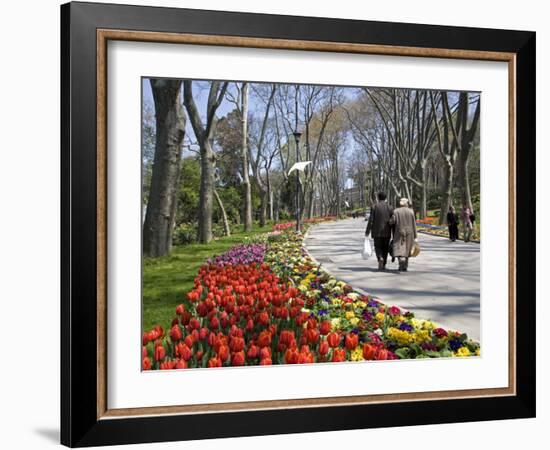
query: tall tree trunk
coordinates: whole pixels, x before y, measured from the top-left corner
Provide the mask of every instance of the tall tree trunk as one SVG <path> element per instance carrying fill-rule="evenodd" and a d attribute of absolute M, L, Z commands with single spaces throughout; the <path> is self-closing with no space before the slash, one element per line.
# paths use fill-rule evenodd
<path fill-rule="evenodd" d="M 279 220 L 279 210 L 280 206 L 279 193 L 277 192 L 274 196 L 274 215 L 273 220 L 276 222 L 280 221 Z"/>
<path fill-rule="evenodd" d="M 462 206 L 466 205 L 473 211 L 470 188 L 469 177 L 469 151 L 462 149 L 459 155 L 458 161 L 459 167 L 458 166 L 459 174 L 458 173 L 461 189 L 461 196 Z"/>
<path fill-rule="evenodd" d="M 273 191 L 270 184 L 269 189 L 269 220 L 273 221 L 274 217 L 274 196 Z"/>
<path fill-rule="evenodd" d="M 215 186 L 215 155 L 211 147 L 211 142 L 205 142 L 201 149 L 201 178 L 199 200 L 198 235 L 198 241 L 205 244 L 210 242 L 213 236 L 212 231 L 213 193 Z"/>
<path fill-rule="evenodd" d="M 314 203 L 315 205 L 314 196 L 314 189 L 312 188 L 309 193 L 308 204 L 308 211 L 307 218 L 310 219 L 314 216 Z"/>
<path fill-rule="evenodd" d="M 250 232 L 252 228 L 252 200 L 251 187 L 249 175 L 248 148 L 247 138 L 248 140 L 248 107 L 249 87 L 248 83 L 243 83 L 241 96 L 242 128 L 242 166 L 243 176 L 244 198 L 244 232 Z"/>
<path fill-rule="evenodd" d="M 149 198 L 143 229 L 143 253 L 148 256 L 156 257 L 165 255 L 170 252 L 172 241 L 172 225 L 175 212 L 175 203 L 181 156 L 181 146 L 185 131 L 185 118 L 179 98 L 181 86 L 181 81 L 166 80 L 162 79 L 158 80 L 152 79 L 151 84 L 155 106 L 156 126 L 156 141 L 154 161 Z"/>
<path fill-rule="evenodd" d="M 264 227 L 266 225 L 267 205 L 267 192 L 266 190 L 260 189 L 260 216 L 259 223 L 260 227 Z"/>
<path fill-rule="evenodd" d="M 231 235 L 231 231 L 230 227 L 225 208 L 224 207 L 223 203 L 216 189 L 213 189 L 213 194 L 218 205 L 221 211 L 224 228 L 225 236 L 229 236 Z"/>
<path fill-rule="evenodd" d="M 202 119 L 193 97 L 193 81 L 189 80 L 184 80 L 183 85 L 184 89 L 183 93 L 184 103 L 193 129 L 200 146 L 201 164 L 201 177 L 199 203 L 198 226 L 198 239 L 200 243 L 207 244 L 212 240 L 212 222 L 213 200 L 213 191 L 215 187 L 215 169 L 216 159 L 211 140 L 214 135 L 217 122 L 215 114 L 223 99 L 228 86 L 227 82 L 222 83 L 218 81 L 211 81 L 206 110 L 206 121 L 203 125 Z"/>
<path fill-rule="evenodd" d="M 172 238 L 176 223 L 177 204 L 178 194 L 178 189 L 180 185 L 181 171 L 181 157 L 179 157 L 177 165 L 177 175 L 175 184 L 175 188 L 172 193 L 170 220 L 170 237 L 168 253 L 170 253 L 172 249 Z"/>
<path fill-rule="evenodd" d="M 439 224 L 442 225 L 446 224 L 446 216 L 452 201 L 452 190 L 454 171 L 454 166 L 451 162 L 447 162 L 444 167 L 444 176 L 442 188 L 442 195 L 440 211 Z"/>

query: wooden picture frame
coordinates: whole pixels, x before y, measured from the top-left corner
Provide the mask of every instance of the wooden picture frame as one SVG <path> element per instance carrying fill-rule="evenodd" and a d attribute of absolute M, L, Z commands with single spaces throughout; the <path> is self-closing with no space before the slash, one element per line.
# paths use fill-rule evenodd
<path fill-rule="evenodd" d="M 86 3 L 69 3 L 61 7 L 61 114 L 62 118 L 61 189 L 61 275 L 61 355 L 61 442 L 69 446 L 83 446 L 336 430 L 452 422 L 534 417 L 535 413 L 535 226 L 534 221 L 517 221 L 516 217 L 526 217 L 535 207 L 535 33 L 529 32 L 375 22 Z M 106 313 L 107 236 L 106 221 L 107 190 L 106 43 L 115 40 L 333 52 L 506 61 L 509 68 L 509 279 L 509 384 L 508 388 L 292 400 L 142 408 L 122 410 L 108 409 L 106 391 Z"/>

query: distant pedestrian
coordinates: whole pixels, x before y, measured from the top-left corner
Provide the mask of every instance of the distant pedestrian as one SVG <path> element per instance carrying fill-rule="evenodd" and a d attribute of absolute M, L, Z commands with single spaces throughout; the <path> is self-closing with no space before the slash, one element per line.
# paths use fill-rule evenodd
<path fill-rule="evenodd" d="M 461 222 L 462 222 L 464 242 L 469 242 L 471 238 L 473 227 L 472 218 L 475 218 L 472 213 L 468 206 L 464 205 L 462 209 L 461 216 Z"/>
<path fill-rule="evenodd" d="M 399 258 L 399 271 L 407 271 L 408 267 L 408 261 L 411 251 L 411 250 L 417 239 L 417 235 L 415 215 L 413 211 L 409 206 L 409 202 L 407 198 L 402 198 L 399 203 L 399 208 L 395 209 L 393 214 L 389 222 L 389 224 L 394 226 L 393 247 L 393 256 Z"/>
<path fill-rule="evenodd" d="M 371 209 L 365 234 L 368 237 L 371 233 L 374 240 L 374 246 L 376 255 L 378 262 L 378 270 L 384 270 L 387 262 L 387 258 L 389 251 L 389 245 L 391 238 L 392 231 L 389 222 L 394 210 L 388 204 L 386 200 L 386 194 L 380 191 L 377 196 L 378 202 L 370 208 Z"/>
<path fill-rule="evenodd" d="M 459 235 L 458 227 L 459 223 L 459 219 L 458 215 L 455 211 L 455 208 L 451 205 L 447 214 L 447 221 L 449 233 L 449 237 L 452 242 L 454 242 L 458 239 Z"/>

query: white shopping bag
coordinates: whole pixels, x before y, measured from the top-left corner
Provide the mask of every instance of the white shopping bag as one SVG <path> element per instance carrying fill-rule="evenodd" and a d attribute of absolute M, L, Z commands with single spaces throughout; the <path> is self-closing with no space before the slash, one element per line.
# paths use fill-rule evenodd
<path fill-rule="evenodd" d="M 369 238 L 365 237 L 364 242 L 363 249 L 361 253 L 362 259 L 367 260 L 372 256 L 373 252 L 371 241 Z"/>

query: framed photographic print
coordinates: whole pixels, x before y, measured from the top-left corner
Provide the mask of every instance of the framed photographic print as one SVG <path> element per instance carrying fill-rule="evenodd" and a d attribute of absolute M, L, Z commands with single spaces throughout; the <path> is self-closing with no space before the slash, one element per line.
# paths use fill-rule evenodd
<path fill-rule="evenodd" d="M 535 222 L 519 220 L 535 208 L 535 33 L 530 32 L 70 2 L 61 8 L 62 99 L 62 318 L 62 443 L 69 447 L 533 417 L 535 413 Z"/>

